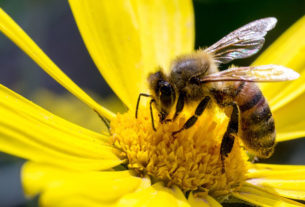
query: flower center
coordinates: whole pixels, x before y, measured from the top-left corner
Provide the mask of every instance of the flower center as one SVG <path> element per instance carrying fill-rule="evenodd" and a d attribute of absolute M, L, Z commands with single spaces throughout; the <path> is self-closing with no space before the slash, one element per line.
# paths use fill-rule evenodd
<path fill-rule="evenodd" d="M 237 189 L 246 178 L 248 156 L 240 145 L 240 140 L 236 137 L 232 150 L 226 158 L 224 162 L 224 173 L 220 153 L 220 147 L 223 136 L 226 130 L 229 119 L 225 114 L 224 111 L 215 105 L 208 107 L 193 126 L 173 136 L 173 132 L 181 129 L 188 118 L 192 116 L 194 111 L 194 107 L 188 107 L 184 109 L 182 114 L 174 121 L 163 123 L 159 123 L 158 118 L 155 122 L 157 131 L 153 131 L 149 108 L 144 105 L 140 107 L 138 118 L 136 120 L 134 113 L 119 114 L 116 119 L 112 121 L 111 125 L 112 139 L 114 146 L 122 150 L 121 156 L 128 161 L 128 168 L 133 170 L 140 176 L 147 175 L 151 176 L 153 181 L 163 181 L 167 186 L 175 185 L 179 186 L 184 192 L 191 191 L 196 191 L 198 195 L 207 193 L 216 197 L 225 195 Z M 157 117 L 157 112 L 155 112 L 154 117 Z"/>

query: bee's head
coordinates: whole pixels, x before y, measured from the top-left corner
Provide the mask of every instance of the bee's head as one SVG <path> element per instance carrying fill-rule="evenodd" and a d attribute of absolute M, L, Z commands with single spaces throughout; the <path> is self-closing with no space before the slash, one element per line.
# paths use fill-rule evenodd
<path fill-rule="evenodd" d="M 166 118 L 174 104 L 175 104 L 176 95 L 175 90 L 173 86 L 167 79 L 165 75 L 160 71 L 150 75 L 148 79 L 150 88 L 151 89 L 153 98 L 156 100 L 157 105 L 160 112 L 160 118 L 162 122 L 165 118 Z"/>

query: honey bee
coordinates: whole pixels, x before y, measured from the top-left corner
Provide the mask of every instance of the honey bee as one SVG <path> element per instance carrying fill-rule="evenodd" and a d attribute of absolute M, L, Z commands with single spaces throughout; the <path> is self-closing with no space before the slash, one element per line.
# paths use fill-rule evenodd
<path fill-rule="evenodd" d="M 283 66 L 277 65 L 269 65 L 242 67 L 235 67 L 220 72 L 217 65 L 228 63 L 235 59 L 245 58 L 255 54 L 261 49 L 265 41 L 264 37 L 269 30 L 273 29 L 277 21 L 276 18 L 271 17 L 254 21 L 232 32 L 211 46 L 203 50 L 199 50 L 192 54 L 186 55 L 179 57 L 172 62 L 170 70 L 170 74 L 165 74 L 161 69 L 155 73 L 149 75 L 148 79 L 151 94 L 140 93 L 136 108 L 136 118 L 141 96 L 151 97 L 150 105 L 152 124 L 153 129 L 156 130 L 153 117 L 152 108 L 153 102 L 159 112 L 160 122 L 162 123 L 175 120 L 182 111 L 185 104 L 195 102 L 199 103 L 193 115 L 188 119 L 180 130 L 173 132 L 174 135 L 193 126 L 199 116 L 203 113 L 209 102 L 213 102 L 222 107 L 231 107 L 232 111 L 229 116 L 230 120 L 222 140 L 220 148 L 221 160 L 223 161 L 231 151 L 234 143 L 235 135 L 239 135 L 248 151 L 259 157 L 264 158 L 270 157 L 273 152 L 276 137 L 274 121 L 272 114 L 267 102 L 259 88 L 254 82 L 284 81 L 298 78 L 299 74 L 292 70 Z M 175 105 L 175 112 L 170 120 L 168 117 L 170 112 Z"/>

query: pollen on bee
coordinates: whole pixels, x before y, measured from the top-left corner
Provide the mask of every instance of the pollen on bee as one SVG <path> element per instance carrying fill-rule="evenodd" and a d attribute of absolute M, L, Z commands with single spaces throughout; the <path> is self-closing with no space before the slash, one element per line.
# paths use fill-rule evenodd
<path fill-rule="evenodd" d="M 162 181 L 169 186 L 175 185 L 180 187 L 184 192 L 193 191 L 199 196 L 207 193 L 216 197 L 221 197 L 239 188 L 241 183 L 246 179 L 247 165 L 248 156 L 240 145 L 239 138 L 235 139 L 233 148 L 224 162 L 224 173 L 220 153 L 220 147 L 223 136 L 226 130 L 229 119 L 221 109 L 215 105 L 207 108 L 199 118 L 195 125 L 173 136 L 172 133 L 180 129 L 191 115 L 193 115 L 194 107 L 186 107 L 176 120 L 161 124 L 157 119 L 155 122 L 157 132 L 152 129 L 149 107 L 142 105 L 136 120 L 134 113 L 118 114 L 116 119 L 112 121 L 111 125 L 112 139 L 113 144 L 123 152 L 119 155 L 124 159 L 128 160 L 128 168 L 133 170 L 140 176 L 150 175 L 153 180 Z"/>

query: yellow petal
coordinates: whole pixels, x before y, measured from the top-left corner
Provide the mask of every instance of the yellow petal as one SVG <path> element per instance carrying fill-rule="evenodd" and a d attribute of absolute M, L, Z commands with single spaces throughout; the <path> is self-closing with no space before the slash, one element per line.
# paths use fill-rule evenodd
<path fill-rule="evenodd" d="M 150 187 L 144 189 L 127 195 L 120 199 L 118 203 L 117 202 L 117 206 L 129 206 L 138 207 L 147 206 L 156 207 L 154 206 L 163 207 L 188 207 L 190 206 L 181 190 L 177 187 L 168 188 L 164 186 L 164 185 L 160 183 L 156 183 Z"/>
<path fill-rule="evenodd" d="M 248 173 L 250 178 L 261 176 L 272 177 L 274 176 L 273 173 L 279 173 L 287 171 L 294 172 L 294 171 L 303 170 L 305 166 L 303 165 L 283 165 L 279 164 L 279 165 L 274 164 L 270 164 L 254 163 L 256 164 L 251 164 L 251 168 L 250 168 Z M 298 175 L 301 176 L 305 176 L 305 175 Z M 268 174 L 268 172 L 270 173 L 272 174 Z M 277 178 L 276 176 L 275 178 Z"/>
<path fill-rule="evenodd" d="M 263 165 L 258 165 L 254 164 L 248 175 L 249 178 L 247 182 L 257 186 L 259 186 L 270 192 L 275 192 L 280 195 L 289 198 L 301 200 L 305 200 L 305 166 L 287 166 L 283 165 L 280 169 L 277 169 L 276 166 L 267 164 Z"/>
<path fill-rule="evenodd" d="M 138 0 L 128 1 L 124 0 L 112 1 L 78 0 L 69 0 L 75 19 L 88 50 L 95 63 L 103 76 L 115 92 L 127 106 L 131 109 L 135 108 L 135 104 L 137 97 L 140 92 L 145 92 L 147 79 L 149 72 L 156 71 L 158 66 L 161 66 L 168 70 L 169 61 L 179 54 L 188 53 L 193 49 L 194 38 L 193 17 L 192 2 L 189 0 L 167 0 L 169 1 L 155 0 L 144 1 Z"/>
<path fill-rule="evenodd" d="M 0 31 L 2 32 L 9 38 L 28 55 L 47 73 L 64 87 L 94 110 L 109 119 L 112 119 L 114 116 L 114 114 L 97 103 L 81 89 L 67 76 L 58 68 L 58 66 L 53 63 L 50 59 L 21 28 L 14 21 L 14 20 L 9 17 L 1 7 L 0 9 Z"/>
<path fill-rule="evenodd" d="M 1 85 L 0 86 L 0 151 L 8 153 L 38 162 L 46 163 L 63 166 L 67 168 L 85 169 L 103 169 L 110 168 L 117 165 L 121 162 L 114 154 L 114 149 L 108 143 L 108 136 L 88 130 L 64 120 L 50 113 Z"/>
<path fill-rule="evenodd" d="M 249 184 L 246 184 L 237 192 L 232 193 L 233 196 L 237 198 L 258 206 L 269 207 L 275 207 L 282 206 L 289 207 L 304 206 L 303 204 L 287 199 L 284 198 L 280 196 L 263 190 L 263 188 L 259 188 Z"/>
<path fill-rule="evenodd" d="M 31 197 L 41 192 L 40 203 L 44 206 L 57 206 L 56 204 L 66 203 L 64 202 L 72 203 L 71 198 L 78 197 L 79 199 L 84 198 L 82 202 L 89 201 L 102 204 L 105 203 L 113 203 L 121 197 L 136 190 L 144 182 L 142 178 L 135 177 L 128 171 L 89 171 L 83 172 L 67 170 L 63 168 L 60 168 L 29 162 L 23 166 L 22 173 L 22 181 L 25 194 Z"/>
<path fill-rule="evenodd" d="M 284 105 L 298 96 L 304 93 L 305 87 L 304 83 L 305 77 L 305 16 L 298 21 L 283 34 L 253 63 L 253 65 L 276 64 L 283 65 L 293 69 L 301 74 L 301 77 L 297 80 L 292 81 L 288 82 L 278 83 L 267 83 L 261 84 L 262 90 L 265 96 L 266 96 L 273 111 L 277 111 Z"/>
<path fill-rule="evenodd" d="M 98 201 L 93 200 L 87 197 L 81 197 L 78 195 L 74 195 L 76 196 L 72 196 L 64 198 L 63 200 L 57 201 L 57 203 L 46 203 L 40 204 L 40 206 L 45 207 L 109 207 L 107 206 L 111 207 L 114 206 L 110 203 L 111 204 L 106 203 L 102 203 Z"/>
<path fill-rule="evenodd" d="M 32 96 L 32 100 L 40 106 L 57 115 L 67 120 L 77 124 L 88 129 L 90 129 L 97 132 L 106 131 L 108 130 L 104 123 L 96 113 L 89 107 L 70 93 L 59 94 L 45 89 L 38 89 Z M 105 100 L 107 100 L 114 106 L 119 104 L 119 100 L 110 97 Z M 101 102 L 99 97 L 95 100 L 97 100 L 104 105 L 105 102 Z M 110 109 L 113 111 L 117 111 L 119 110 L 114 110 Z"/>
<path fill-rule="evenodd" d="M 292 100 L 279 110 L 273 112 L 274 120 L 275 118 L 277 137 L 277 141 L 284 141 L 292 139 L 304 137 L 305 135 L 305 112 L 304 108 L 305 104 L 305 93 L 304 93 L 297 97 Z"/>
<path fill-rule="evenodd" d="M 193 193 L 191 192 L 188 198 L 188 200 L 189 204 L 193 207 L 221 207 L 222 205 L 213 198 L 212 197 L 208 195 L 204 198 L 198 198 L 194 197 Z"/>

